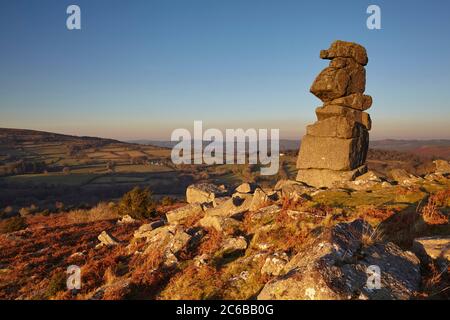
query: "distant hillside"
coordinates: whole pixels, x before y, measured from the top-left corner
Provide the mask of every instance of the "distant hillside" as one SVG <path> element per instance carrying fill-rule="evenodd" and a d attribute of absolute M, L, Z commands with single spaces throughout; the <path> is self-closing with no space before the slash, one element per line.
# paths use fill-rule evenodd
<path fill-rule="evenodd" d="M 441 139 L 437 140 L 399 140 L 387 139 L 385 140 L 378 140 L 370 142 L 370 147 L 374 149 L 389 150 L 403 152 L 407 152 L 412 153 L 419 156 L 433 158 L 439 158 L 450 159 L 450 140 Z"/>
<path fill-rule="evenodd" d="M 370 148 L 374 149 L 412 153 L 421 157 L 450 159 L 450 140 L 441 139 L 439 140 L 402 140 L 387 139 L 383 140 L 376 140 L 370 141 Z M 176 142 L 157 140 L 138 140 L 128 141 L 132 143 L 157 146 L 167 148 L 171 148 L 178 143 Z M 280 152 L 291 151 L 298 151 L 301 142 L 298 140 L 280 139 Z"/>
<path fill-rule="evenodd" d="M 3 145 L 10 143 L 39 142 L 77 142 L 75 141 L 83 142 L 92 141 L 98 143 L 98 142 L 111 143 L 119 143 L 119 141 L 111 139 L 95 137 L 66 135 L 62 134 L 41 131 L 21 129 L 0 128 L 0 144 Z"/>
<path fill-rule="evenodd" d="M 133 143 L 147 145 L 159 146 L 160 147 L 171 148 L 177 144 L 178 142 L 167 141 L 155 140 L 132 140 L 126 142 Z M 294 150 L 298 150 L 301 143 L 297 140 L 280 139 L 280 151 Z M 204 142 L 205 146 L 206 145 L 210 142 Z"/>

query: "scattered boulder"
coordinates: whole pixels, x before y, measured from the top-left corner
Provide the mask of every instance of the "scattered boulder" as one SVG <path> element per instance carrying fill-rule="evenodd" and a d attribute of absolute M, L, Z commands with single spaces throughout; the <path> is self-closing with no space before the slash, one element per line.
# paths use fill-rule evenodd
<path fill-rule="evenodd" d="M 130 285 L 131 281 L 128 277 L 123 279 L 119 279 L 110 283 L 104 285 L 98 288 L 91 296 L 90 300 L 110 300 L 125 299 L 131 293 L 132 289 Z"/>
<path fill-rule="evenodd" d="M 252 191 L 252 186 L 248 183 L 243 183 L 237 187 L 235 191 L 239 193 L 251 193 Z"/>
<path fill-rule="evenodd" d="M 444 175 L 440 173 L 430 173 L 424 176 L 425 181 L 426 180 L 432 182 L 438 182 L 443 180 L 446 179 Z"/>
<path fill-rule="evenodd" d="M 152 230 L 146 233 L 145 234 L 145 241 L 148 245 L 147 246 L 148 249 L 153 249 L 151 245 L 156 244 L 161 247 L 167 247 L 168 244 L 173 237 L 177 229 L 177 226 L 170 225 L 166 225 Z"/>
<path fill-rule="evenodd" d="M 280 206 L 276 204 L 274 204 L 269 206 L 261 208 L 253 213 L 251 216 L 251 221 L 255 223 L 257 225 L 256 226 L 265 224 L 265 222 L 269 222 L 273 221 L 280 212 L 281 210 Z"/>
<path fill-rule="evenodd" d="M 187 205 L 168 212 L 166 213 L 166 217 L 169 224 L 182 224 L 188 220 L 189 218 L 203 214 L 203 209 L 201 204 L 197 203 L 191 203 Z"/>
<path fill-rule="evenodd" d="M 185 232 L 181 226 L 167 225 L 150 231 L 147 235 L 144 250 L 142 254 L 145 255 L 160 251 L 163 255 L 163 265 L 166 267 L 174 267 L 178 262 L 178 254 L 189 245 L 192 239 L 191 235 Z"/>
<path fill-rule="evenodd" d="M 209 183 L 203 183 L 191 185 L 187 188 L 186 193 L 186 198 L 188 203 L 204 203 L 213 202 L 215 198 L 226 195 L 227 191 L 224 186 L 217 186 L 213 184 Z"/>
<path fill-rule="evenodd" d="M 364 174 L 356 178 L 355 181 L 359 181 L 364 183 L 369 182 L 380 182 L 384 181 L 384 179 L 373 171 L 370 170 Z"/>
<path fill-rule="evenodd" d="M 432 162 L 434 163 L 436 168 L 435 172 L 441 174 L 450 174 L 450 164 L 448 161 L 442 160 L 436 160 Z"/>
<path fill-rule="evenodd" d="M 124 215 L 122 218 L 117 221 L 118 226 L 119 225 L 128 224 L 132 224 L 137 222 L 137 220 L 133 218 L 129 215 Z"/>
<path fill-rule="evenodd" d="M 372 188 L 379 185 L 381 186 L 382 183 L 385 182 L 381 177 L 371 170 L 360 176 L 356 177 L 354 181 L 347 182 L 343 184 L 343 187 L 345 187 L 357 190 L 364 190 Z"/>
<path fill-rule="evenodd" d="M 197 256 L 193 259 L 194 261 L 194 265 L 198 267 L 200 267 L 208 264 L 209 260 L 210 260 L 210 256 L 207 254 L 202 254 L 198 256 Z"/>
<path fill-rule="evenodd" d="M 162 220 L 158 220 L 147 224 L 143 224 L 143 225 L 139 227 L 139 229 L 134 232 L 134 238 L 137 239 L 146 238 L 151 236 L 153 230 L 160 227 L 164 225 L 166 223 Z"/>
<path fill-rule="evenodd" d="M 411 185 L 416 183 L 421 180 L 420 179 L 420 178 L 414 175 L 407 172 L 406 170 L 402 169 L 393 169 L 389 171 L 389 175 L 391 176 L 393 180 L 397 182 L 401 185 Z"/>
<path fill-rule="evenodd" d="M 277 252 L 273 254 L 266 258 L 265 262 L 261 270 L 261 274 L 265 274 L 273 276 L 277 276 L 280 275 L 285 266 L 288 262 L 289 260 L 287 254 L 283 252 L 281 253 Z"/>
<path fill-rule="evenodd" d="M 233 218 L 214 215 L 206 215 L 199 221 L 199 225 L 205 228 L 213 228 L 220 232 L 223 232 L 228 234 L 232 234 L 235 232 L 234 231 L 238 230 L 241 224 L 242 223 Z"/>
<path fill-rule="evenodd" d="M 311 193 L 317 189 L 308 186 L 303 183 L 297 181 L 289 180 L 281 180 L 277 182 L 277 183 L 273 189 L 281 194 L 281 198 L 285 198 L 293 200 L 298 200 L 302 198 L 308 198 L 310 193 Z"/>
<path fill-rule="evenodd" d="M 246 250 L 248 245 L 246 240 L 244 237 L 240 236 L 239 237 L 227 238 L 223 241 L 220 251 L 220 255 L 224 255 L 233 253 L 237 251 L 241 251 Z"/>
<path fill-rule="evenodd" d="M 111 235 L 106 231 L 103 231 L 98 237 L 98 239 L 100 242 L 99 246 L 114 246 L 119 244 L 119 241 Z"/>
<path fill-rule="evenodd" d="M 205 215 L 212 216 L 221 216 L 230 217 L 239 214 L 243 213 L 249 210 L 253 199 L 253 195 L 244 193 L 235 193 L 232 197 L 224 201 L 212 208 L 206 209 Z"/>
<path fill-rule="evenodd" d="M 181 229 L 178 229 L 175 233 L 168 246 L 168 248 L 172 254 L 176 254 L 182 250 L 187 246 L 190 241 L 192 237 Z"/>
<path fill-rule="evenodd" d="M 257 188 L 254 193 L 253 196 L 249 209 L 250 211 L 254 211 L 267 206 L 276 201 L 279 200 L 280 196 L 278 192 L 276 191 L 265 191 L 261 188 Z"/>
<path fill-rule="evenodd" d="M 419 261 L 415 255 L 409 252 L 405 252 L 393 243 L 371 243 L 365 239 L 375 232 L 369 224 L 362 220 L 357 220 L 351 223 L 341 223 L 331 228 L 327 229 L 287 263 L 283 270 L 282 275 L 268 282 L 259 294 L 257 299 L 268 300 L 277 299 L 298 300 L 305 299 L 332 300 L 355 299 L 410 299 L 419 290 L 421 278 Z M 380 286 L 372 287 L 371 277 L 377 268 L 381 271 Z"/>

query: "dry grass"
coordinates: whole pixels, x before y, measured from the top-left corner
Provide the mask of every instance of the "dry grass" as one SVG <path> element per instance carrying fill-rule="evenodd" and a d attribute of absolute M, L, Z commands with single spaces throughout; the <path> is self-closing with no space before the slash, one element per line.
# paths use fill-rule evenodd
<path fill-rule="evenodd" d="M 27 299 L 44 299 L 65 298 L 70 299 L 79 298 L 59 292 L 53 297 L 46 294 L 50 281 L 55 273 L 66 270 L 68 266 L 73 264 L 82 267 L 83 284 L 81 294 L 85 294 L 95 289 L 105 281 L 104 274 L 108 267 L 114 268 L 116 272 L 120 269 L 116 267 L 124 262 L 121 257 L 126 253 L 121 251 L 121 247 L 94 249 L 98 242 L 97 237 L 104 229 L 110 232 L 121 241 L 129 241 L 133 234 L 135 227 L 128 225 L 118 226 L 112 221 L 98 221 L 87 224 L 67 224 L 64 214 L 56 214 L 48 217 L 40 216 L 30 217 L 29 227 L 23 232 L 17 234 L 13 237 L 0 235 L 0 265 L 7 266 L 4 273 L 0 273 L 0 299 L 16 299 L 20 297 Z M 83 253 L 77 256 L 71 256 L 75 253 Z"/>
<path fill-rule="evenodd" d="M 190 228 L 194 227 L 198 222 L 204 216 L 204 212 L 202 211 L 195 214 L 191 214 L 191 215 L 187 217 L 183 223 L 184 227 L 189 229 Z"/>
<path fill-rule="evenodd" d="M 450 299 L 450 265 L 447 264 L 447 268 L 440 269 L 435 262 L 429 264 L 425 273 L 423 280 L 423 289 L 424 297 L 430 299 L 442 299 L 446 300 Z"/>
<path fill-rule="evenodd" d="M 363 231 L 363 233 L 361 238 L 361 242 L 364 247 L 368 247 L 373 245 L 378 242 L 382 242 L 384 237 L 383 230 L 382 232 L 379 228 L 380 225 L 376 225 L 378 226 L 372 230 L 367 229 Z"/>
<path fill-rule="evenodd" d="M 447 214 L 442 213 L 440 209 L 447 206 L 447 202 L 450 197 L 450 190 L 441 191 L 436 193 L 430 196 L 427 203 L 423 208 L 421 213 L 423 218 L 426 223 L 433 225 L 440 225 L 449 223 L 449 218 Z"/>
<path fill-rule="evenodd" d="M 96 207 L 88 210 L 74 210 L 67 213 L 66 216 L 68 223 L 76 224 L 81 223 L 86 223 L 103 220 L 109 220 L 116 219 L 120 218 L 120 216 L 115 208 L 112 204 L 103 203 L 99 203 Z"/>
<path fill-rule="evenodd" d="M 167 282 L 176 270 L 172 268 L 168 268 L 164 266 L 164 259 L 165 253 L 164 248 L 156 248 L 155 250 L 151 250 L 147 255 L 134 257 L 130 263 L 132 271 L 131 278 L 131 283 L 132 291 L 129 297 L 133 299 L 154 299 L 165 286 Z"/>
<path fill-rule="evenodd" d="M 222 233 L 212 228 L 208 228 L 210 229 L 207 229 L 208 234 L 204 237 L 199 247 L 198 251 L 199 255 L 203 254 L 212 255 L 220 249 L 222 245 L 223 236 Z"/>
<path fill-rule="evenodd" d="M 157 299 L 178 300 L 182 299 L 193 300 L 219 299 L 221 290 L 224 284 L 220 277 L 220 273 L 214 267 L 204 266 L 197 267 L 191 264 L 175 276 L 171 278 L 168 284 Z"/>

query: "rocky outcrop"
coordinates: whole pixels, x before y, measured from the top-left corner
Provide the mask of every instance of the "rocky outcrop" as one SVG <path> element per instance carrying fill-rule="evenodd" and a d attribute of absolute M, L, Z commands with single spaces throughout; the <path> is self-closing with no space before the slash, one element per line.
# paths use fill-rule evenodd
<path fill-rule="evenodd" d="M 303 137 L 297 162 L 298 175 L 297 180 L 318 188 L 325 187 L 332 187 L 343 181 L 351 181 L 368 170 L 365 165 L 369 141 L 369 131 L 372 125 L 370 115 L 364 111 L 372 106 L 372 97 L 363 94 L 365 90 L 366 72 L 364 67 L 368 61 L 366 50 L 359 44 L 341 41 L 335 41 L 328 50 L 323 50 L 320 55 L 322 59 L 331 59 L 330 65 L 318 75 L 313 84 L 310 91 L 325 103 L 316 109 L 317 122 L 307 127 L 307 134 Z"/>
<path fill-rule="evenodd" d="M 363 220 L 357 220 L 351 223 L 341 223 L 332 228 L 325 231 L 289 261 L 283 269 L 282 274 L 266 284 L 258 296 L 258 299 L 287 299 L 291 300 L 304 299 L 318 300 L 367 299 L 410 299 L 419 288 L 421 277 L 419 260 L 415 255 L 409 252 L 405 252 L 393 243 L 372 243 L 370 237 L 374 234 L 374 230 Z M 378 277 L 376 271 L 380 271 Z"/>

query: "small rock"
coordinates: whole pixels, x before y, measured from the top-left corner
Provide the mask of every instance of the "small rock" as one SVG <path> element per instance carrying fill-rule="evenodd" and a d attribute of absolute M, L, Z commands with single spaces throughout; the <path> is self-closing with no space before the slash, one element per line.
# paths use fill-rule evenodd
<path fill-rule="evenodd" d="M 193 259 L 194 261 L 194 265 L 198 267 L 202 266 L 207 265 L 207 264 L 210 259 L 209 255 L 205 254 L 201 254 L 203 255 L 197 256 Z"/>
<path fill-rule="evenodd" d="M 356 178 L 355 181 L 361 181 L 365 183 L 370 181 L 377 182 L 382 182 L 383 180 L 380 176 L 373 171 L 369 170 L 369 171 Z"/>
<path fill-rule="evenodd" d="M 136 219 L 133 218 L 129 215 L 124 215 L 121 219 L 117 221 L 117 224 L 121 225 L 125 224 L 129 224 L 136 223 Z"/>
<path fill-rule="evenodd" d="M 83 252 L 76 252 L 74 253 L 68 257 L 72 259 L 82 257 L 85 255 Z"/>
<path fill-rule="evenodd" d="M 295 201 L 309 197 L 307 196 L 317 189 L 308 186 L 300 182 L 291 180 L 279 180 L 275 186 L 274 190 L 281 192 L 281 197 L 289 199 Z"/>
<path fill-rule="evenodd" d="M 239 193 L 250 193 L 252 190 L 251 185 L 248 183 L 243 183 L 237 187 L 235 191 Z"/>
<path fill-rule="evenodd" d="M 118 243 L 120 242 L 107 232 L 105 231 L 103 231 L 98 237 L 99 242 L 100 240 L 100 244 L 98 245 L 105 246 L 114 246 L 120 244 Z"/>
<path fill-rule="evenodd" d="M 228 238 L 224 240 L 221 250 L 225 253 L 228 253 L 236 251 L 245 250 L 247 247 L 247 242 L 245 238 L 241 236 L 234 238 Z"/>

